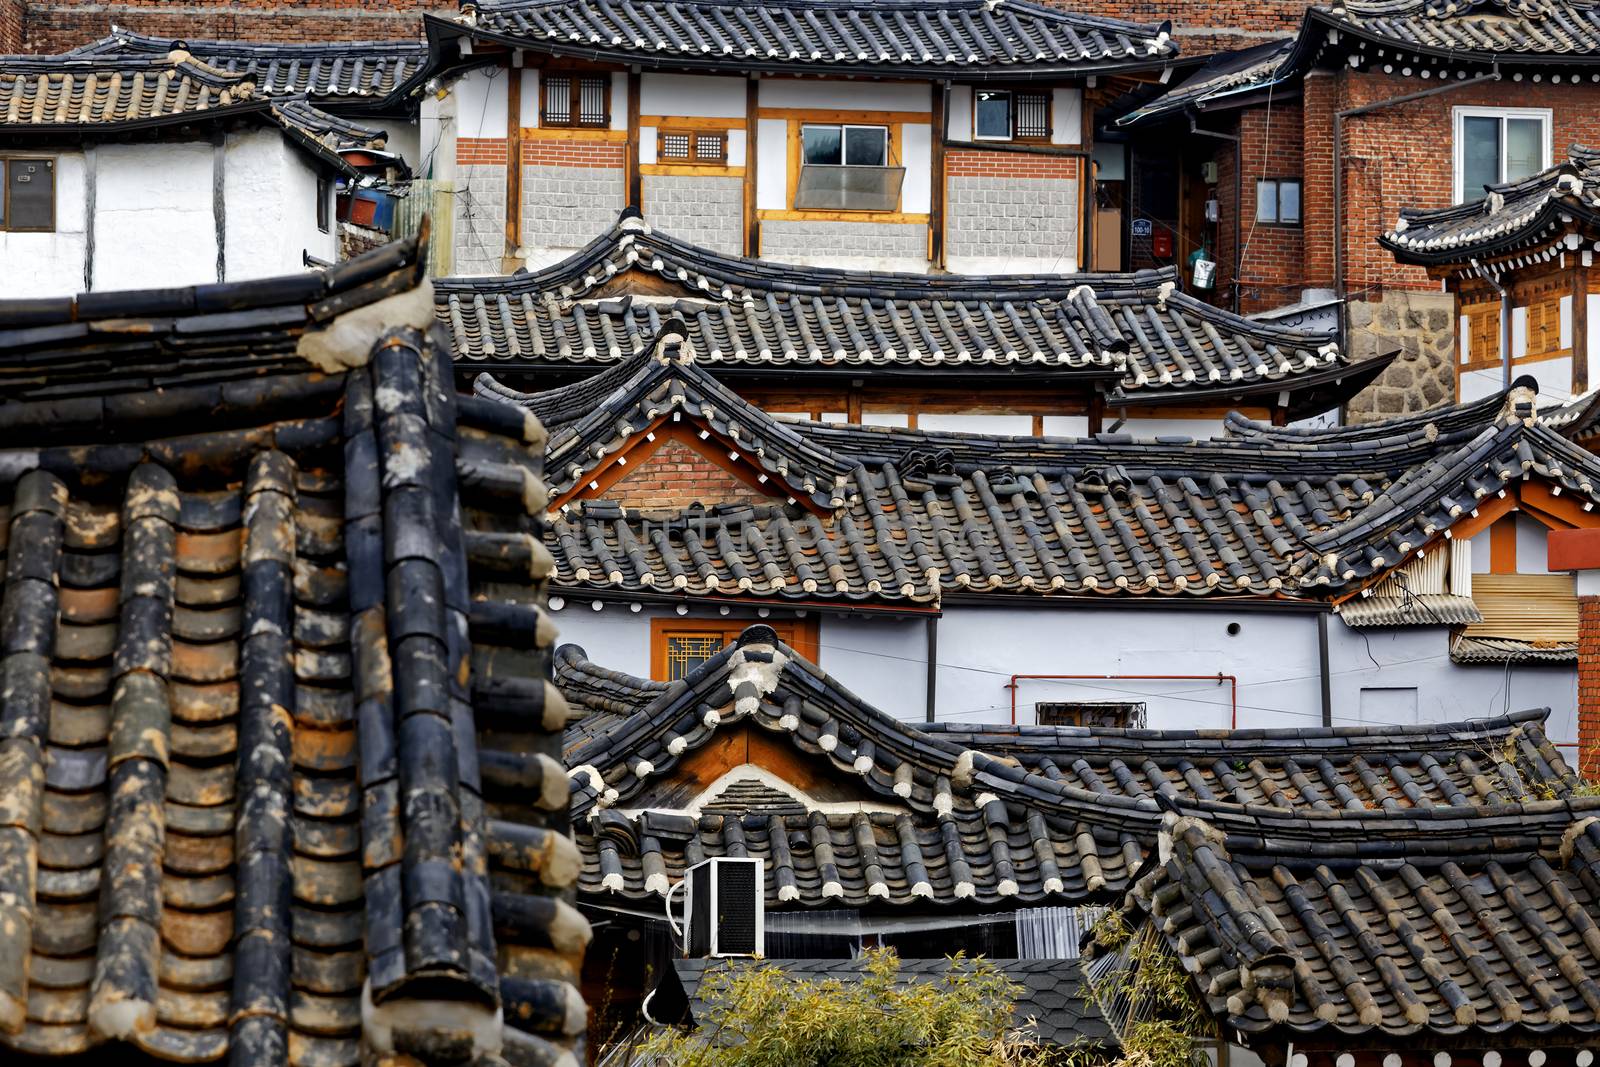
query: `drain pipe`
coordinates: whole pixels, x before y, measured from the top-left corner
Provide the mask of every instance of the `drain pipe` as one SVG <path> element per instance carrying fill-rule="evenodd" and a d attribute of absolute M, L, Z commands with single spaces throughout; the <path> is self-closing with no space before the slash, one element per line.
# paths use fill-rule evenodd
<path fill-rule="evenodd" d="M 1510 292 L 1501 284 L 1498 273 L 1485 268 L 1474 259 L 1471 264 L 1477 274 L 1494 288 L 1500 299 L 1500 339 L 1502 375 L 1502 391 L 1510 390 L 1512 379 L 1512 301 Z"/>
<path fill-rule="evenodd" d="M 1242 243 L 1242 137 L 1199 128 L 1193 115 L 1189 117 L 1190 133 L 1195 136 L 1208 137 L 1233 143 L 1235 159 L 1235 190 L 1233 218 L 1234 237 L 1233 241 L 1232 300 L 1232 311 L 1238 315 L 1241 304 Z"/>
<path fill-rule="evenodd" d="M 1387 108 L 1463 89 L 1486 82 L 1503 80 L 1497 62 L 1489 73 L 1355 107 L 1338 110 L 1334 112 L 1333 179 L 1335 292 L 1339 301 L 1340 345 L 1348 352 L 1349 317 L 1347 303 L 1348 290 L 1345 282 L 1343 133 L 1345 120 Z"/>

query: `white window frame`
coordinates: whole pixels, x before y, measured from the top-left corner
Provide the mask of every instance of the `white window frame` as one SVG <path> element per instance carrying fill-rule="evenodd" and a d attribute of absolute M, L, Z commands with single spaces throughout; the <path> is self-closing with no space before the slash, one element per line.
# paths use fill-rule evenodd
<path fill-rule="evenodd" d="M 1464 186 L 1463 160 L 1464 144 L 1464 119 L 1469 118 L 1495 118 L 1503 120 L 1509 118 L 1539 119 L 1542 127 L 1542 160 L 1539 170 L 1551 167 L 1553 147 L 1553 111 L 1547 108 L 1524 108 L 1457 106 L 1452 109 L 1453 199 L 1454 203 L 1463 203 L 1469 198 Z M 1504 157 L 1504 139 L 1502 136 L 1501 180 L 1503 181 Z"/>

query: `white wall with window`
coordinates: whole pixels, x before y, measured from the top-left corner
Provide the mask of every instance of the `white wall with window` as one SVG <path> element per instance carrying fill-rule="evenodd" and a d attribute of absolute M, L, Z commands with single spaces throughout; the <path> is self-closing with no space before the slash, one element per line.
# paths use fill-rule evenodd
<path fill-rule="evenodd" d="M 1454 198 L 1457 203 L 1484 198 L 1484 186 L 1513 181 L 1538 172 L 1550 166 L 1552 147 L 1552 115 L 1550 109 L 1457 107 L 1453 111 L 1454 147 Z"/>
<path fill-rule="evenodd" d="M 82 291 L 85 287 L 85 261 L 87 242 L 85 181 L 85 158 L 81 151 L 55 153 L 37 152 L 0 155 L 0 181 L 4 182 L 0 202 L 0 273 L 5 279 L 5 297 L 12 298 L 58 296 Z M 20 196 L 14 194 L 19 187 L 25 190 Z"/>
<path fill-rule="evenodd" d="M 1061 146 L 1082 144 L 1083 139 L 1083 95 L 1080 89 L 1027 86 L 1004 87 L 957 85 L 950 89 L 947 134 L 952 141 L 1041 143 Z"/>

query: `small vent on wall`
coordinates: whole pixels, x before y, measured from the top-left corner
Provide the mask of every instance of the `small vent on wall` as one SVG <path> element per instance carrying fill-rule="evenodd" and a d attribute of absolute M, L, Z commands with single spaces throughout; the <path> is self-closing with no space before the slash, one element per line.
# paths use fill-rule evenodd
<path fill-rule="evenodd" d="M 1146 722 L 1146 704 L 1142 702 L 1111 702 L 1073 701 L 1069 702 L 1039 702 L 1034 706 L 1038 725 L 1144 729 Z"/>

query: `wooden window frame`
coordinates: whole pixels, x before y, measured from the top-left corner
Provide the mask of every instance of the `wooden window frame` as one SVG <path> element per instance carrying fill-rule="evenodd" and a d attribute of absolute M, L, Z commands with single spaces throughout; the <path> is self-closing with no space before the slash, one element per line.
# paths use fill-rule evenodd
<path fill-rule="evenodd" d="M 0 218 L 0 232 L 27 233 L 57 233 L 58 212 L 56 198 L 58 193 L 57 180 L 59 172 L 57 165 L 58 157 L 47 155 L 22 155 L 0 155 L 0 195 L 3 199 L 3 214 Z M 20 162 L 40 162 L 49 164 L 51 180 L 50 217 L 48 225 L 40 227 L 20 227 L 13 225 L 12 220 L 14 216 L 10 200 L 12 182 L 9 170 L 11 164 Z"/>
<path fill-rule="evenodd" d="M 612 88 L 610 75 L 559 70 L 542 73 L 540 77 L 540 126 L 558 129 L 609 129 L 611 124 L 611 104 Z M 603 115 L 596 121 L 584 121 L 581 114 L 582 84 L 586 81 L 601 82 L 605 105 Z M 567 80 L 567 99 L 562 107 L 551 106 L 562 101 L 551 101 L 551 77 Z M 557 119 L 563 113 L 567 116 L 565 122 Z"/>
<path fill-rule="evenodd" d="M 815 663 L 819 656 L 819 622 L 814 618 L 779 620 L 743 618 L 700 619 L 672 617 L 651 618 L 650 633 L 650 661 L 651 679 L 659 681 L 668 681 L 667 638 L 674 635 L 720 636 L 724 647 L 736 640 L 745 629 L 758 624 L 771 626 L 797 653 Z"/>
<path fill-rule="evenodd" d="M 711 130 L 674 127 L 662 127 L 657 132 L 657 158 L 661 164 L 701 166 L 726 166 L 728 157 L 728 134 L 726 130 Z M 680 157 L 666 155 L 665 148 L 667 138 L 675 136 L 687 137 L 689 144 L 689 155 Z M 719 149 L 716 156 L 706 156 L 701 153 L 701 138 L 714 139 Z"/>
<path fill-rule="evenodd" d="M 972 91 L 972 141 L 979 143 L 997 143 L 1050 144 L 1053 136 L 1055 122 L 1054 105 L 1054 94 L 1051 90 L 1008 87 L 974 87 Z M 1008 115 L 1008 133 L 1005 137 L 983 136 L 978 133 L 978 96 L 983 93 L 1004 94 L 1009 98 Z M 1018 98 L 1024 96 L 1037 96 L 1042 98 L 1045 109 L 1045 131 L 1041 134 L 1019 135 L 1017 131 Z"/>

